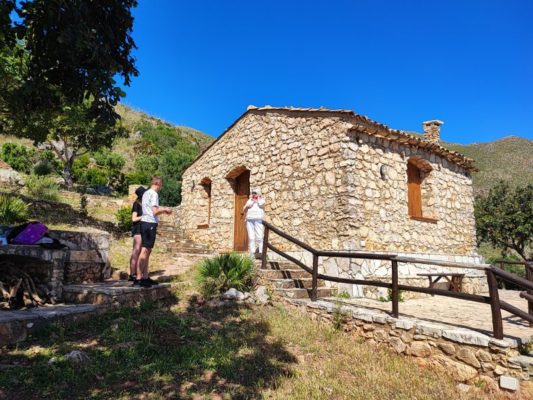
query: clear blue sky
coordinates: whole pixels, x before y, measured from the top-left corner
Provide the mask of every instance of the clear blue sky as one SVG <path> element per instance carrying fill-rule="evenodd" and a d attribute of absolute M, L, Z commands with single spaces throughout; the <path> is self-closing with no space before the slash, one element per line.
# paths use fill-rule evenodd
<path fill-rule="evenodd" d="M 217 137 L 251 105 L 346 108 L 368 116 L 393 128 L 420 131 L 422 120 L 443 119 L 442 136 L 444 140 L 462 143 L 489 141 L 513 134 L 533 139 L 533 0 L 468 0 L 424 1 L 396 0 L 265 1 L 140 0 L 135 15 L 134 37 L 138 46 L 136 57 L 140 74 L 127 89 L 125 103 L 174 123 L 193 127 Z"/>

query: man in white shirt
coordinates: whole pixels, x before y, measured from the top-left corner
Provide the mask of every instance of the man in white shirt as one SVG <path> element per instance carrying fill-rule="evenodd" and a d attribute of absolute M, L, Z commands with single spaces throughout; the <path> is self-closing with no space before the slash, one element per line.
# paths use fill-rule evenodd
<path fill-rule="evenodd" d="M 158 222 L 159 220 L 158 216 L 162 214 L 171 214 L 173 209 L 159 206 L 159 196 L 158 194 L 162 187 L 162 179 L 158 176 L 154 176 L 151 181 L 151 187 L 142 195 L 142 205 L 141 232 L 142 246 L 139 258 L 139 266 L 142 275 L 140 281 L 138 282 L 141 287 L 150 287 L 159 283 L 149 278 L 148 271 L 149 258 L 156 239 Z"/>
<path fill-rule="evenodd" d="M 250 257 L 253 258 L 256 250 L 256 242 L 259 248 L 259 253 L 258 257 L 262 254 L 263 248 L 264 225 L 262 223 L 264 216 L 265 199 L 261 196 L 261 192 L 259 188 L 254 188 L 251 195 L 244 208 L 244 212 L 246 212 L 246 224 L 248 236 Z"/>

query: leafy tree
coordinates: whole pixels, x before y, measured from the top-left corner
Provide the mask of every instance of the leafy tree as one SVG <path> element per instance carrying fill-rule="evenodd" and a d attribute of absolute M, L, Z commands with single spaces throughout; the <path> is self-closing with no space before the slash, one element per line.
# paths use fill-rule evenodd
<path fill-rule="evenodd" d="M 87 153 L 91 150 L 97 150 L 104 146 L 111 146 L 113 140 L 116 136 L 124 134 L 124 132 L 120 125 L 109 125 L 104 121 L 93 118 L 91 110 L 87 103 L 75 106 L 65 106 L 62 112 L 57 114 L 54 118 L 49 121 L 48 134 L 48 140 L 57 156 L 61 160 L 63 167 L 63 177 L 68 188 L 73 186 L 73 178 L 72 171 L 74 160 L 79 156 Z M 30 129 L 33 127 L 26 125 Z"/>
<path fill-rule="evenodd" d="M 0 132 L 7 131 L 11 124 L 11 106 L 16 90 L 20 88 L 23 82 L 24 72 L 26 71 L 25 58 L 23 55 L 23 46 L 16 41 L 16 31 L 17 29 L 11 20 L 11 14 L 16 8 L 16 4 L 15 0 L 4 0 L 0 2 Z"/>
<path fill-rule="evenodd" d="M 513 250 L 525 260 L 531 260 L 533 256 L 532 248 L 533 234 L 533 185 L 529 185 L 512 189 L 502 181 L 490 190 L 487 196 L 478 198 L 476 202 L 475 211 L 478 242 L 486 242 L 502 250 L 503 255 Z"/>
<path fill-rule="evenodd" d="M 75 158 L 86 152 L 110 146 L 114 138 L 122 134 L 123 130 L 119 123 L 119 116 L 113 108 L 125 94 L 115 79 L 121 77 L 124 85 L 129 86 L 132 77 L 138 74 L 131 52 L 136 47 L 131 35 L 133 23 L 131 8 L 137 6 L 137 0 L 27 0 L 21 2 L 18 11 L 21 21 L 18 25 L 24 57 L 20 58 L 25 66 L 22 82 L 16 89 L 14 95 L 6 99 L 11 114 L 13 132 L 31 138 L 36 142 L 48 141 L 63 164 L 63 176 L 68 187 L 73 185 L 72 169 Z"/>

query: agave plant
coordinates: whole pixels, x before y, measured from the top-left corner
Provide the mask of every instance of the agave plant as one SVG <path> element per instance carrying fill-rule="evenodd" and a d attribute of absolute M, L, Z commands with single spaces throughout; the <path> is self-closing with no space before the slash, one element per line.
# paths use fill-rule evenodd
<path fill-rule="evenodd" d="M 26 221 L 28 216 L 28 204 L 19 198 L 11 196 L 5 195 L 0 195 L 0 224 L 10 225 Z"/>
<path fill-rule="evenodd" d="M 230 288 L 234 288 L 243 291 L 249 290 L 252 286 L 253 282 L 253 260 L 247 256 L 234 253 L 229 253 L 207 259 L 201 262 L 198 271 L 197 280 L 204 296 L 211 297 Z"/>

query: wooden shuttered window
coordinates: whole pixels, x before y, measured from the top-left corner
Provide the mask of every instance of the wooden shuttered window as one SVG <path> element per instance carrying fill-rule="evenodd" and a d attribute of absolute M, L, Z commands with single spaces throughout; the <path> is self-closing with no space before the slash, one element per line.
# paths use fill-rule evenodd
<path fill-rule="evenodd" d="M 417 166 L 410 162 L 408 162 L 408 166 L 407 170 L 408 176 L 408 208 L 409 216 L 414 217 L 422 217 L 422 201 L 421 184 L 422 180 L 421 175 L 421 170 Z"/>

